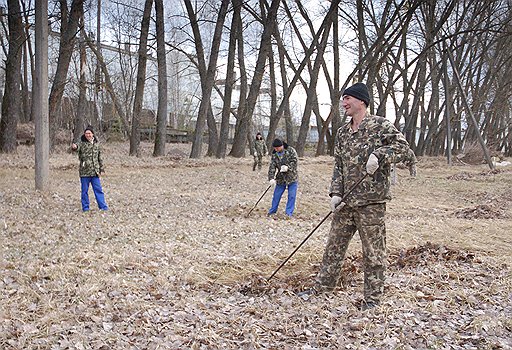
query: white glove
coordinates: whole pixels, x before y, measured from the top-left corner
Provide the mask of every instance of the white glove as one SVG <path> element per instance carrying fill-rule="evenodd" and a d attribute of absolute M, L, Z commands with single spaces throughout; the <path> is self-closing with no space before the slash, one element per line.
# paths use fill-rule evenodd
<path fill-rule="evenodd" d="M 332 196 L 330 204 L 331 211 L 334 212 L 341 209 L 342 208 L 346 205 L 343 201 L 342 203 L 342 198 L 339 196 L 336 195 Z"/>
<path fill-rule="evenodd" d="M 370 155 L 366 164 L 366 170 L 367 174 L 372 175 L 376 172 L 379 167 L 379 161 L 376 155 L 372 153 Z"/>
<path fill-rule="evenodd" d="M 276 184 L 276 180 L 274 179 L 273 179 L 269 180 L 269 182 L 270 186 L 274 187 Z"/>
<path fill-rule="evenodd" d="M 282 165 L 280 169 L 281 174 L 282 173 L 286 173 L 288 170 L 288 166 L 286 165 Z"/>
<path fill-rule="evenodd" d="M 254 152 L 254 157 L 257 157 L 257 152 Z"/>

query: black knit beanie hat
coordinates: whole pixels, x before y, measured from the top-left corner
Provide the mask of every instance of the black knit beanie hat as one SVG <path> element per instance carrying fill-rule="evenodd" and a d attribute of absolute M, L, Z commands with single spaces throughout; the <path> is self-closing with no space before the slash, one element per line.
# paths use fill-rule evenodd
<path fill-rule="evenodd" d="M 272 147 L 279 147 L 283 146 L 283 142 L 279 139 L 276 138 L 273 142 L 272 145 Z"/>
<path fill-rule="evenodd" d="M 358 82 L 352 86 L 345 89 L 342 95 L 343 96 L 348 95 L 356 98 L 362 101 L 363 101 L 368 107 L 370 100 L 369 92 L 367 87 L 364 83 Z"/>
<path fill-rule="evenodd" d="M 89 125 L 85 128 L 84 133 L 89 130 L 90 131 L 94 134 L 94 131 L 92 126 L 90 125 Z"/>

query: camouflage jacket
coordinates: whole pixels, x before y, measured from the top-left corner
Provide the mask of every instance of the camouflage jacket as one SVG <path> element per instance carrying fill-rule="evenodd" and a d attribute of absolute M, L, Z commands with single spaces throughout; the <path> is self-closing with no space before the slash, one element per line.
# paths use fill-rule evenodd
<path fill-rule="evenodd" d="M 409 149 L 408 143 L 402 133 L 398 131 L 390 121 L 384 118 L 367 114 L 360 125 L 358 131 L 353 132 L 351 128 L 351 121 L 338 129 L 336 136 L 334 153 L 335 161 L 330 192 L 330 196 L 337 195 L 342 197 L 356 182 L 366 174 L 366 162 L 372 152 L 379 158 L 380 167 L 372 176 L 368 176 L 344 201 L 350 206 L 361 206 L 374 203 L 383 203 L 391 199 L 389 178 L 390 172 L 390 162 L 398 156 L 406 155 Z"/>
<path fill-rule="evenodd" d="M 298 157 L 295 149 L 285 143 L 283 152 L 279 153 L 273 150 L 268 173 L 268 179 L 271 180 L 275 177 L 277 184 L 289 184 L 298 181 Z M 282 173 L 278 172 L 283 164 L 288 166 L 288 170 L 286 173 Z"/>
<path fill-rule="evenodd" d="M 402 163 L 407 166 L 409 167 L 417 163 L 417 159 L 412 149 L 408 149 L 407 153 L 398 154 L 392 157 L 391 163 Z"/>
<path fill-rule="evenodd" d="M 259 155 L 257 156 L 265 156 L 268 151 L 267 146 L 264 139 L 259 140 L 257 139 L 256 139 L 254 144 L 256 153 Z"/>
<path fill-rule="evenodd" d="M 84 177 L 97 176 L 104 171 L 102 158 L 101 153 L 101 148 L 96 137 L 94 137 L 94 142 L 92 143 L 87 140 L 83 134 L 80 141 L 77 144 L 78 148 L 76 149 L 80 163 L 79 171 L 80 177 Z"/>

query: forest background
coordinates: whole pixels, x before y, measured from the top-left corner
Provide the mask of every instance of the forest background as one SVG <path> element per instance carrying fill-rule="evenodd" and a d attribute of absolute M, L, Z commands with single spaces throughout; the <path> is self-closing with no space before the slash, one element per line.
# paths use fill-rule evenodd
<path fill-rule="evenodd" d="M 160 0 L 116 2 L 74 0 L 70 3 L 63 0 L 48 2 L 49 48 L 48 142 L 52 151 L 55 144 L 77 138 L 88 124 L 94 125 L 105 140 L 130 139 L 130 155 L 137 155 L 141 137 L 154 140 L 156 156 L 165 154 L 166 140 L 192 142 L 191 158 L 201 158 L 203 143 L 207 144 L 206 155 L 221 158 L 227 156 L 244 157 L 247 147 L 251 150 L 255 132 L 263 131 L 268 145 L 276 135 L 285 139 L 303 156 L 306 146 L 313 145 L 316 156 L 332 152 L 334 131 L 346 120 L 340 108 L 340 97 L 344 88 L 356 81 L 364 81 L 370 87 L 372 100 L 369 111 L 389 118 L 404 133 L 416 155 L 441 155 L 449 151 L 461 154 L 465 144 L 479 143 L 508 157 L 511 153 L 511 7 L 509 1 L 320 1 L 185 1 L 164 3 Z M 36 36 L 34 2 L 14 0 L 3 3 L 1 15 L 2 70 L 0 76 L 3 98 L 0 125 L 0 152 L 16 151 L 18 125 L 35 121 L 41 104 L 31 104 L 39 90 L 31 88 L 39 62 L 35 50 Z"/>

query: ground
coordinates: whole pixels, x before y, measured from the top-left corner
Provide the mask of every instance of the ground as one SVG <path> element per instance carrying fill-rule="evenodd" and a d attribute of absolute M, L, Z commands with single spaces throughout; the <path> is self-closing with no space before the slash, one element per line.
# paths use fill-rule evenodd
<path fill-rule="evenodd" d="M 150 144 L 144 144 L 141 158 L 128 157 L 129 144 L 111 143 L 104 145 L 106 174 L 102 179 L 110 211 L 81 213 L 77 158 L 62 148 L 51 156 L 49 191 L 36 192 L 34 177 L 34 148 L 21 145 L 15 155 L 0 155 L 0 233 L 1 237 L 0 286 L 0 349 L 424 349 L 512 349 L 512 285 L 511 281 L 512 247 L 512 166 L 499 166 L 492 172 L 485 164 L 448 166 L 443 158 L 420 158 L 417 178 L 410 177 L 407 169 L 397 168 L 398 182 L 392 187 L 393 199 L 388 205 L 387 236 L 389 259 L 385 296 L 381 306 L 361 313 L 356 306 L 362 297 L 361 246 L 357 236 L 351 243 L 338 290 L 304 299 L 294 294 L 310 286 L 318 269 L 330 223 L 330 217 L 270 281 L 266 279 L 329 212 L 328 192 L 333 159 L 328 156 L 299 159 L 299 188 L 296 215 L 288 221 L 281 208 L 276 218 L 265 217 L 272 197 L 269 191 L 248 218 L 248 213 L 267 187 L 266 171 L 252 172 L 252 159 L 188 159 L 189 145 L 167 145 L 168 156 L 153 159 Z"/>

